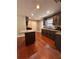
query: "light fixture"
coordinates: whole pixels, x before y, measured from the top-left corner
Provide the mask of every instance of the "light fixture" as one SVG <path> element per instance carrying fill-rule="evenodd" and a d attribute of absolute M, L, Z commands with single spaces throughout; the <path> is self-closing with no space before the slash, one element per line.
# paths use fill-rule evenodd
<path fill-rule="evenodd" d="M 35 14 L 32 13 L 31 15 L 33 16 Z"/>
<path fill-rule="evenodd" d="M 36 9 L 40 9 L 39 3 L 38 5 L 37 3 Z"/>
<path fill-rule="evenodd" d="M 49 11 L 45 12 L 48 14 L 51 12 Z"/>

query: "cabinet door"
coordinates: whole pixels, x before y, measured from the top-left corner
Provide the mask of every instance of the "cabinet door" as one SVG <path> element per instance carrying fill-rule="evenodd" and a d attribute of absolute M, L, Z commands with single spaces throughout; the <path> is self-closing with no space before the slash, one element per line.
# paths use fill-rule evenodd
<path fill-rule="evenodd" d="M 56 39 L 55 40 L 56 46 L 59 51 L 61 51 L 61 36 L 60 35 L 56 35 Z"/>
<path fill-rule="evenodd" d="M 25 33 L 25 43 L 26 45 L 30 45 L 34 43 L 35 41 L 35 32 L 28 32 L 30 33 Z"/>
<path fill-rule="evenodd" d="M 54 16 L 53 17 L 53 25 L 61 25 L 61 14 L 59 14 Z"/>

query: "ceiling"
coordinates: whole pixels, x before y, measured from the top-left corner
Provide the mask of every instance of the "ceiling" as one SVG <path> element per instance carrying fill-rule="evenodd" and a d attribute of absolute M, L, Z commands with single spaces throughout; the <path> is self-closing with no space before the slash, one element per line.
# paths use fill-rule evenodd
<path fill-rule="evenodd" d="M 23 16 L 27 16 L 35 20 L 39 20 L 46 16 L 51 15 L 49 14 L 53 14 L 59 12 L 61 9 L 61 3 L 59 2 L 56 3 L 54 0 L 17 0 L 17 15 Z M 40 9 L 36 9 L 36 5 L 39 4 L 40 5 Z M 49 12 L 49 13 L 46 12 L 50 11 Z M 32 14 L 33 14 L 33 15 L 32 16 Z"/>

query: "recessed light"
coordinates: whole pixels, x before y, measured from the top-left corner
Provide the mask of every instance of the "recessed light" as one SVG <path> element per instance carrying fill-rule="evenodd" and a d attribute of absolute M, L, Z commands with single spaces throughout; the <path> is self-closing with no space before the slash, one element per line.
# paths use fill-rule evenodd
<path fill-rule="evenodd" d="M 34 15 L 32 12 L 32 17 Z"/>
<path fill-rule="evenodd" d="M 40 6 L 38 5 L 35 7 L 38 9 L 40 9 Z"/>
<path fill-rule="evenodd" d="M 51 13 L 49 12 L 51 11 L 47 11 L 47 14 Z"/>

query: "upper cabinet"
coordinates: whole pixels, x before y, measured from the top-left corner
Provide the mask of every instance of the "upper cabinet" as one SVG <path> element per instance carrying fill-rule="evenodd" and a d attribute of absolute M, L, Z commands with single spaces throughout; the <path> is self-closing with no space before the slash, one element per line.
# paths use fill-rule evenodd
<path fill-rule="evenodd" d="M 60 26 L 61 24 L 61 14 L 60 13 L 53 16 L 53 25 L 57 25 Z"/>

